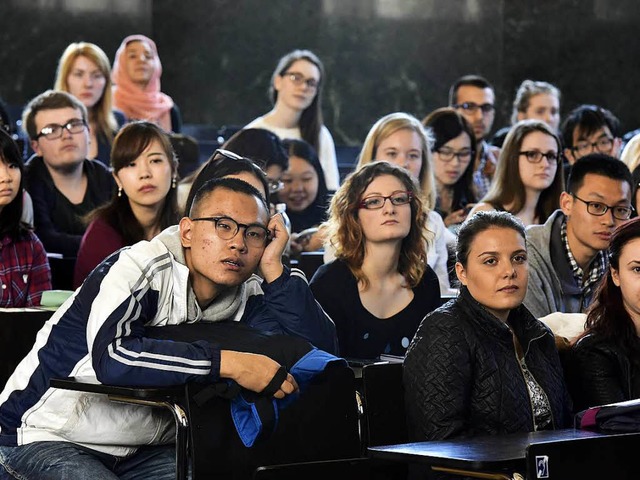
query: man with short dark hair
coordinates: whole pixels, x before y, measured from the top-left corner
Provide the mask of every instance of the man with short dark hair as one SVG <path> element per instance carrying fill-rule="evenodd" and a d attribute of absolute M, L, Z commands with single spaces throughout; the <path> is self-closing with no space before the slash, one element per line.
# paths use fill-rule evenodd
<path fill-rule="evenodd" d="M 108 169 L 99 162 L 87 160 L 89 144 L 89 131 L 86 107 L 74 97 L 64 92 L 49 90 L 32 99 L 23 112 L 23 123 L 35 154 L 27 163 L 25 169 L 25 185 L 33 201 L 35 231 L 48 252 L 60 253 L 68 257 L 76 257 L 86 226 L 82 218 L 91 211 L 110 200 L 115 188 L 114 180 Z"/>
<path fill-rule="evenodd" d="M 591 302 L 595 287 L 604 274 L 608 265 L 606 254 L 611 234 L 616 227 L 630 218 L 632 211 L 631 203 L 632 177 L 626 165 L 615 158 L 602 154 L 591 154 L 577 160 L 572 169 L 566 191 L 560 195 L 560 209 L 553 213 L 544 225 L 535 225 L 527 227 L 527 237 L 529 261 L 529 283 L 524 303 L 537 318 L 556 312 L 569 313 L 583 313 Z"/>
<path fill-rule="evenodd" d="M 472 128 L 476 138 L 477 148 L 474 166 L 474 187 L 477 199 L 482 199 L 487 193 L 492 182 L 500 149 L 489 145 L 485 140 L 490 133 L 495 116 L 495 94 L 493 86 L 483 77 L 476 75 L 468 75 L 460 78 L 454 82 L 449 91 L 449 105 L 454 108 L 465 118 Z"/>
<path fill-rule="evenodd" d="M 609 110 L 593 105 L 581 105 L 575 109 L 565 118 L 561 130 L 565 156 L 571 166 L 580 158 L 591 153 L 600 153 L 614 157 L 619 158 L 621 145 L 620 130 L 620 122 Z"/>
<path fill-rule="evenodd" d="M 48 321 L 38 335 L 38 342 L 16 370 L 0 396 L 0 467 L 26 478 L 36 478 L 45 468 L 49 479 L 78 478 L 116 478 L 163 479 L 175 478 L 175 461 L 170 422 L 146 408 L 112 403 L 105 397 L 49 388 L 49 380 L 56 377 L 81 376 L 116 385 L 164 386 L 195 382 L 208 384 L 229 378 L 250 391 L 262 392 L 281 366 L 267 356 L 223 349 L 220 345 L 203 340 L 191 342 L 162 340 L 148 336 L 148 328 L 203 322 L 235 321 L 269 334 L 285 334 L 301 338 L 320 348 L 334 353 L 337 348 L 335 326 L 317 304 L 302 273 L 285 268 L 280 260 L 289 237 L 281 215 L 269 216 L 269 209 L 261 193 L 244 181 L 230 177 L 208 181 L 197 193 L 189 216 L 181 219 L 179 226 L 170 227 L 150 241 L 143 241 L 114 253 L 92 272 L 79 290 Z M 297 382 L 289 372 L 274 395 L 279 399 L 297 390 Z M 265 282 L 253 274 L 258 270 Z"/>

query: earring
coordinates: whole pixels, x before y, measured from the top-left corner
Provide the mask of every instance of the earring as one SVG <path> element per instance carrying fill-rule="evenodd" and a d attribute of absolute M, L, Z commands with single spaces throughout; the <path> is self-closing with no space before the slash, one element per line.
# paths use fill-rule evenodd
<path fill-rule="evenodd" d="M 177 180 L 175 176 L 173 177 L 172 178 L 172 183 L 171 187 L 175 189 L 176 187 L 176 182 Z"/>
<path fill-rule="evenodd" d="M 117 196 L 120 197 L 122 196 L 122 191 L 123 191 L 122 187 L 118 187 L 118 191 Z"/>

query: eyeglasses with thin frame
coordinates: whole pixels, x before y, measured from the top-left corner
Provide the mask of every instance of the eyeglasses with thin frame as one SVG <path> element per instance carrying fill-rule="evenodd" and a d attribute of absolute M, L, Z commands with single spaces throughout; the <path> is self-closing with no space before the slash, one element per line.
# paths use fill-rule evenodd
<path fill-rule="evenodd" d="M 588 213 L 595 216 L 601 216 L 605 215 L 607 211 L 611 210 L 613 217 L 619 220 L 628 220 L 631 216 L 634 209 L 632 205 L 626 206 L 610 206 L 600 202 L 595 202 L 583 200 L 573 193 L 570 193 L 574 198 L 586 204 Z"/>
<path fill-rule="evenodd" d="M 557 152 L 549 151 L 545 153 L 538 150 L 530 150 L 528 151 L 520 151 L 519 155 L 525 156 L 526 160 L 530 163 L 536 164 L 541 162 L 543 157 L 551 164 L 559 162 L 560 158 L 559 154 Z"/>
<path fill-rule="evenodd" d="M 44 126 L 35 138 L 38 139 L 43 136 L 49 140 L 54 140 L 61 137 L 64 129 L 68 130 L 71 134 L 75 134 L 83 132 L 87 126 L 86 122 L 81 119 L 71 119 L 65 125 L 51 124 Z"/>
<path fill-rule="evenodd" d="M 463 149 L 456 152 L 452 149 L 448 147 L 442 147 L 436 151 L 439 155 L 439 159 L 446 163 L 451 162 L 455 156 L 460 163 L 468 163 L 470 160 L 474 152 L 470 149 Z"/>
<path fill-rule="evenodd" d="M 456 109 L 461 109 L 471 114 L 475 114 L 479 108 L 482 112 L 484 116 L 490 113 L 493 113 L 495 109 L 494 105 L 490 103 L 478 104 L 474 102 L 464 102 L 462 103 L 452 105 Z"/>
<path fill-rule="evenodd" d="M 281 76 L 286 77 L 296 86 L 301 86 L 304 84 L 310 89 L 314 90 L 318 88 L 319 81 L 314 78 L 305 78 L 304 75 L 298 72 L 284 72 Z"/>
<path fill-rule="evenodd" d="M 206 217 L 192 218 L 191 221 L 205 221 L 212 222 L 215 227 L 215 231 L 219 238 L 223 240 L 231 240 L 237 235 L 241 228 L 244 230 L 243 237 L 247 245 L 256 248 L 264 248 L 271 239 L 271 233 L 267 228 L 259 224 L 243 224 L 236 221 L 232 218 L 227 216 L 219 216 L 217 217 Z"/>
<path fill-rule="evenodd" d="M 397 191 L 388 196 L 378 195 L 372 195 L 362 199 L 358 206 L 361 209 L 374 210 L 383 208 L 386 200 L 390 201 L 392 205 L 397 206 L 404 205 L 410 203 L 413 197 L 413 191 Z"/>
<path fill-rule="evenodd" d="M 595 142 L 590 142 L 584 141 L 578 142 L 571 149 L 574 153 L 578 153 L 581 157 L 591 153 L 595 150 L 600 153 L 609 154 L 613 148 L 614 142 L 614 138 L 607 136 L 603 136 Z"/>

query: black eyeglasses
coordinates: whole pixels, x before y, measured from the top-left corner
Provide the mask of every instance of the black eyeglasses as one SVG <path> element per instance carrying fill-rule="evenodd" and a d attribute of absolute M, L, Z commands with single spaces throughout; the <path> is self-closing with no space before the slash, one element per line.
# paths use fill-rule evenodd
<path fill-rule="evenodd" d="M 586 204 L 588 213 L 595 216 L 604 216 L 608 210 L 611 209 L 613 217 L 619 220 L 628 220 L 634 210 L 632 206 L 610 206 L 600 202 L 593 202 L 584 200 L 572 193 L 570 193 L 574 198 Z"/>
<path fill-rule="evenodd" d="M 388 196 L 376 195 L 372 195 L 362 200 L 359 204 L 359 208 L 371 210 L 380 209 L 383 207 L 387 199 L 395 206 L 398 206 L 410 203 L 413 197 L 413 193 L 410 191 L 397 191 Z"/>
<path fill-rule="evenodd" d="M 65 125 L 54 124 L 50 124 L 46 126 L 37 134 L 36 139 L 38 139 L 43 136 L 49 140 L 53 140 L 61 137 L 64 129 L 68 130 L 71 134 L 75 134 L 80 133 L 84 131 L 87 125 L 85 121 L 81 119 L 71 119 Z"/>
<path fill-rule="evenodd" d="M 489 103 L 485 103 L 480 105 L 476 103 L 472 102 L 465 102 L 461 103 L 452 105 L 456 109 L 461 109 L 471 114 L 475 114 L 480 108 L 483 114 L 487 114 L 491 113 L 495 110 L 495 106 Z"/>
<path fill-rule="evenodd" d="M 603 136 L 596 141 L 592 143 L 586 141 L 578 142 L 570 149 L 575 153 L 577 152 L 580 156 L 584 156 L 591 153 L 595 150 L 600 153 L 609 154 L 613 147 L 614 143 L 614 139 L 608 136 Z"/>
<path fill-rule="evenodd" d="M 304 84 L 310 89 L 314 90 L 318 88 L 319 81 L 314 78 L 305 78 L 304 75 L 298 72 L 286 72 L 281 75 L 284 77 L 288 77 L 293 84 L 297 86 L 301 86 Z"/>
<path fill-rule="evenodd" d="M 526 160 L 531 163 L 535 164 L 540 163 L 543 157 L 547 159 L 550 164 L 557 163 L 560 158 L 557 152 L 550 151 L 546 153 L 536 150 L 532 150 L 528 151 L 522 151 L 518 154 L 525 156 Z"/>
<path fill-rule="evenodd" d="M 469 162 L 474 152 L 470 149 L 464 149 L 457 152 L 450 148 L 446 147 L 442 147 L 436 151 L 439 155 L 440 160 L 446 163 L 451 162 L 455 156 L 460 163 L 465 163 Z"/>
<path fill-rule="evenodd" d="M 265 247 L 271 238 L 271 234 L 267 228 L 259 224 L 244 224 L 237 222 L 230 217 L 224 216 L 218 217 L 206 217 L 192 218 L 191 221 L 206 221 L 214 223 L 216 233 L 221 240 L 231 240 L 236 236 L 241 228 L 244 229 L 243 236 L 248 246 L 259 248 Z"/>

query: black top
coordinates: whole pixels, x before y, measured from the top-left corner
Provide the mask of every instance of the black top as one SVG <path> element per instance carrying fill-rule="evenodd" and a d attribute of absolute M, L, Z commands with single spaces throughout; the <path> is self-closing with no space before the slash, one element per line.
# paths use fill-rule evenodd
<path fill-rule="evenodd" d="M 97 160 L 104 164 L 106 167 L 110 167 L 110 159 L 111 149 L 112 143 L 104 136 L 98 133 L 97 138 L 98 151 L 95 160 Z M 113 113 L 117 124 L 118 131 L 126 122 L 126 118 L 123 113 L 118 110 L 113 109 Z"/>
<path fill-rule="evenodd" d="M 564 428 L 571 422 L 570 402 L 553 334 L 522 305 L 510 311 L 507 325 L 494 316 L 472 297 L 467 288 L 463 286 L 458 297 L 429 314 L 422 322 L 407 353 L 404 364 L 405 401 L 411 438 L 417 441 L 534 431 L 534 414 L 527 385 L 513 344 L 513 334 L 519 340 L 527 367 L 545 393 L 551 408 L 553 428 Z"/>
<path fill-rule="evenodd" d="M 25 185 L 33 200 L 35 232 L 42 242 L 47 252 L 52 253 L 60 253 L 67 257 L 75 257 L 77 253 L 86 226 L 81 217 L 110 200 L 115 190 L 115 181 L 107 168 L 99 162 L 84 159 L 83 171 L 87 176 L 87 189 L 82 202 L 74 206 L 55 186 L 52 178 L 42 158 L 34 155 L 26 164 L 25 173 Z"/>
<path fill-rule="evenodd" d="M 320 267 L 313 277 L 310 286 L 315 297 L 336 325 L 340 353 L 343 357 L 369 359 L 376 358 L 382 353 L 403 356 L 421 321 L 426 315 L 440 305 L 440 290 L 437 276 L 428 265 L 421 281 L 413 290 L 414 298 L 404 309 L 391 317 L 384 319 L 377 318 L 364 307 L 360 299 L 357 282 L 345 262 L 336 260 Z"/>
<path fill-rule="evenodd" d="M 590 407 L 640 398 L 640 358 L 635 358 L 637 353 L 629 351 L 612 339 L 608 339 L 592 332 L 583 338 L 575 345 L 570 353 L 567 378 L 574 402 L 574 410 L 579 411 Z M 636 351 L 640 351 L 640 338 L 638 344 Z"/>

